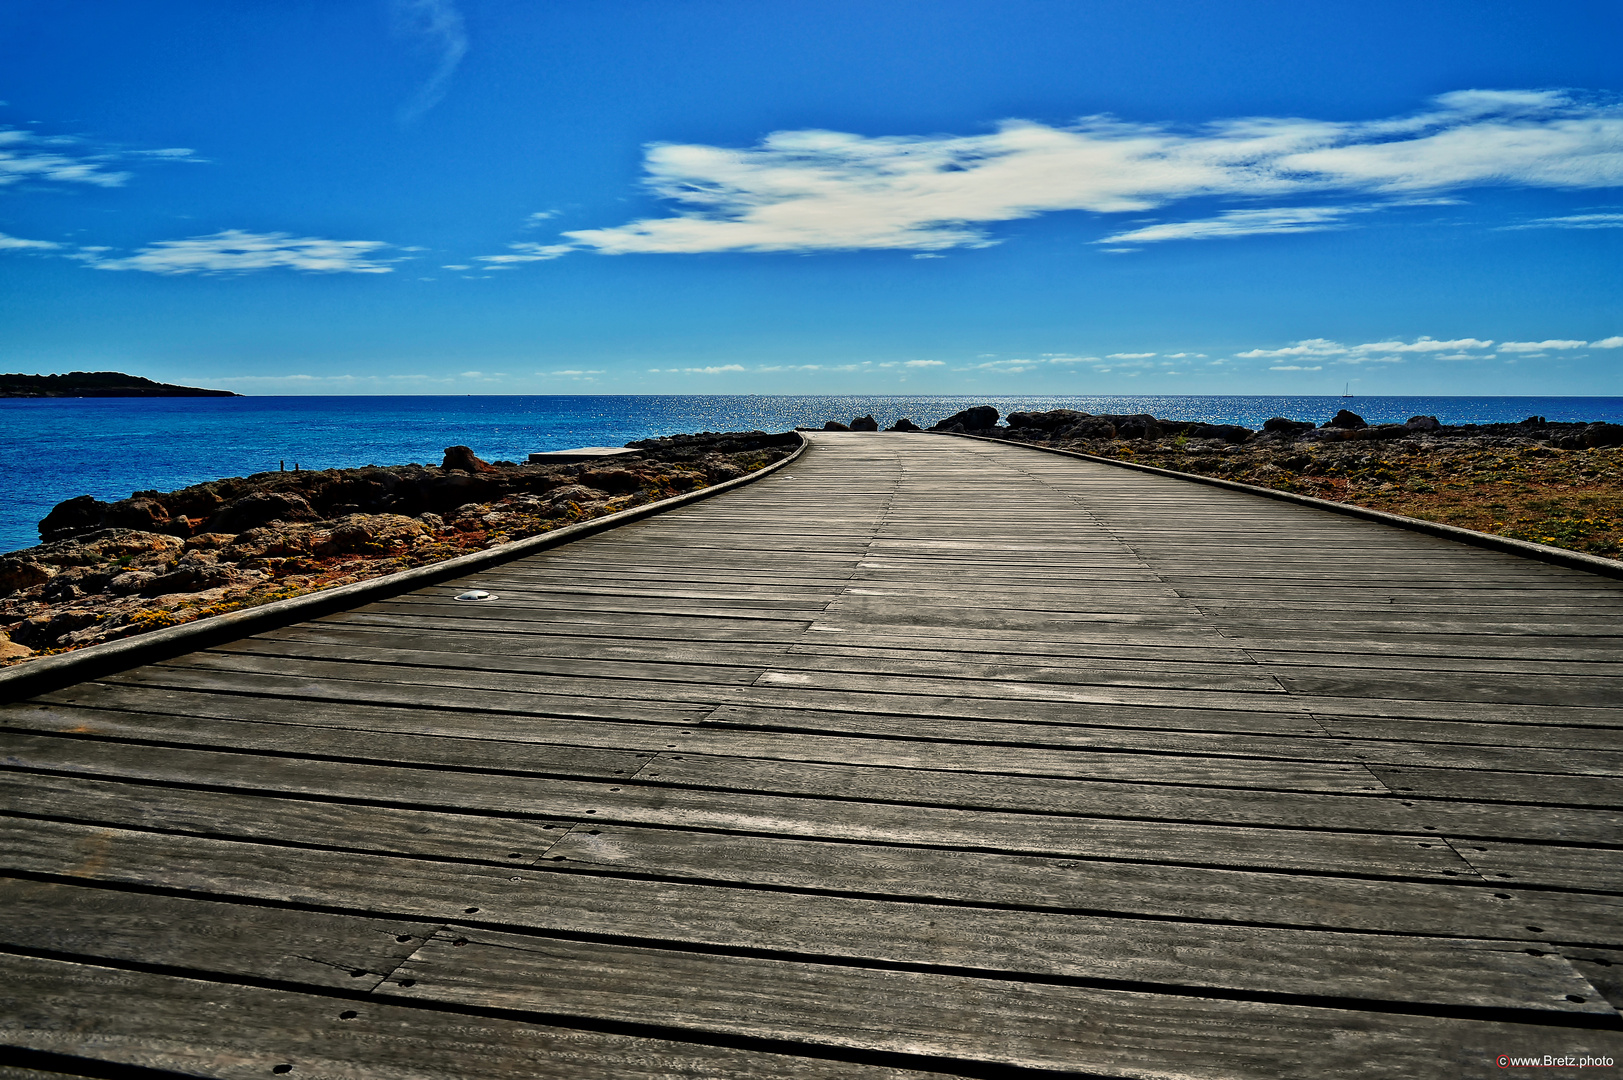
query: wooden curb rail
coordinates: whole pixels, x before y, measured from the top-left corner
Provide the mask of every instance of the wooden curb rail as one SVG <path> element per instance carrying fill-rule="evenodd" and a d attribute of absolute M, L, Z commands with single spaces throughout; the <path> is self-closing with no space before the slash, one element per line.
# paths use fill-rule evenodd
<path fill-rule="evenodd" d="M 454 558 L 326 590 L 209 617 L 136 636 L 93 645 L 0 670 L 0 703 L 9 703 L 115 671 L 172 657 L 462 576 L 584 538 L 626 524 L 699 501 L 755 481 L 792 463 L 804 453 L 808 442 L 796 432 L 799 444 L 788 457 L 744 476 L 676 496 Z"/>
<path fill-rule="evenodd" d="M 1623 579 L 1623 561 L 1615 560 L 1372 509 L 1204 475 L 1181 472 L 1124 460 L 1018 441 L 956 432 L 933 433 L 1005 445 L 1018 446 L 1040 452 L 1075 458 L 1208 485 L 1315 508 L 1455 541 L 1613 578 Z"/>

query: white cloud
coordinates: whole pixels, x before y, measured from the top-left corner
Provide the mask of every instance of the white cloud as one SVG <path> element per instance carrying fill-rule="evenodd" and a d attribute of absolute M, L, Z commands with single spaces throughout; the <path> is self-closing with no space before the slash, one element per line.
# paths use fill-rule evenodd
<path fill-rule="evenodd" d="M 55 242 L 25 239 L 0 233 L 0 250 L 14 250 L 31 249 L 44 250 L 57 249 L 63 246 Z"/>
<path fill-rule="evenodd" d="M 507 245 L 516 253 L 512 254 L 476 257 L 476 261 L 499 265 L 546 261 L 558 258 L 572 250 L 572 245 L 564 244 L 545 245 L 536 243 L 520 242 Z"/>
<path fill-rule="evenodd" d="M 1424 354 L 1456 353 L 1461 350 L 1490 348 L 1495 343 L 1491 340 L 1468 338 L 1438 340 L 1423 336 L 1412 342 L 1392 341 L 1373 342 L 1349 346 L 1329 339 L 1318 338 L 1299 341 L 1288 347 L 1273 349 L 1258 348 L 1234 354 L 1236 358 L 1246 359 L 1299 357 L 1310 358 L 1342 357 L 1337 363 L 1397 362 L 1397 357 L 1391 354 L 1417 353 Z"/>
<path fill-rule="evenodd" d="M 1322 365 L 1305 366 L 1297 365 L 1273 365 L 1268 370 L 1279 371 L 1318 371 L 1322 370 Z"/>
<path fill-rule="evenodd" d="M 471 266 L 464 264 L 445 264 L 442 268 L 455 271 L 465 271 L 471 269 Z"/>
<path fill-rule="evenodd" d="M 1537 219 L 1505 228 L 1512 229 L 1560 228 L 1569 229 L 1596 229 L 1623 228 L 1623 213 L 1609 212 L 1598 212 Z"/>
<path fill-rule="evenodd" d="M 104 187 L 118 187 L 130 177 L 127 172 L 112 171 L 109 167 L 115 158 L 114 154 L 87 151 L 79 140 L 63 137 L 42 137 L 20 129 L 0 128 L 0 186 L 29 181 L 72 184 L 81 183 Z"/>
<path fill-rule="evenodd" d="M 1093 243 L 1106 244 L 1129 242 L 1144 243 L 1177 240 L 1226 238 L 1271 233 L 1326 231 L 1345 227 L 1343 220 L 1348 215 L 1376 210 L 1378 206 L 1326 206 L 1258 209 L 1226 211 L 1215 218 L 1152 225 L 1108 236 Z M 1133 249 L 1113 249 L 1124 253 Z"/>
<path fill-rule="evenodd" d="M 945 362 L 936 360 L 912 360 L 905 362 L 904 366 L 910 368 L 920 368 L 945 366 Z"/>
<path fill-rule="evenodd" d="M 1411 343 L 1391 341 L 1363 344 L 1351 347 L 1350 352 L 1357 353 L 1392 352 L 1430 353 L 1453 352 L 1465 349 L 1485 349 L 1493 346 L 1494 341 L 1468 338 L 1441 341 L 1423 336 Z"/>
<path fill-rule="evenodd" d="M 554 210 L 534 212 L 528 215 L 525 220 L 525 225 L 528 227 L 538 225 L 545 221 L 558 216 L 560 211 Z"/>
<path fill-rule="evenodd" d="M 435 54 L 436 65 L 429 79 L 400 111 L 399 119 L 402 124 L 409 124 L 442 100 L 448 88 L 449 80 L 467 52 L 468 42 L 463 16 L 451 0 L 391 0 L 395 30 L 398 35 L 415 38 Z"/>
<path fill-rule="evenodd" d="M 1588 343 L 1590 348 L 1602 348 L 1607 349 L 1623 347 L 1623 336 L 1613 336 L 1606 338 Z"/>
<path fill-rule="evenodd" d="M 102 270 L 135 270 L 171 275 L 198 273 L 240 273 L 277 268 L 326 273 L 389 273 L 393 268 L 377 260 L 373 253 L 390 245 L 380 241 L 341 241 L 306 237 L 296 238 L 283 233 L 254 234 L 240 230 L 226 230 L 216 234 L 151 244 L 124 258 L 108 258 L 101 253 L 106 249 L 83 248 L 74 257 Z"/>
<path fill-rule="evenodd" d="M 132 158 L 201 161 L 191 149 L 167 148 L 148 150 L 124 150 L 93 147 L 84 140 L 67 136 L 44 136 L 16 128 L 0 128 L 0 187 L 27 182 L 57 184 L 86 184 L 108 188 L 122 186 L 132 174 L 116 169 L 116 161 Z"/>
<path fill-rule="evenodd" d="M 744 366 L 736 364 L 716 365 L 701 367 L 691 367 L 680 369 L 683 373 L 702 374 L 717 374 L 733 372 L 742 372 L 746 370 Z"/>
<path fill-rule="evenodd" d="M 1124 353 L 1107 354 L 1108 358 L 1119 360 L 1130 360 L 1145 359 L 1154 357 L 1158 354 L 1151 352 Z"/>
<path fill-rule="evenodd" d="M 677 205 L 675 215 L 563 233 L 571 246 L 609 254 L 638 253 L 892 249 L 925 252 L 995 243 L 985 225 L 1053 212 L 1141 213 L 1190 197 L 1273 198 L 1325 193 L 1353 193 L 1395 204 L 1436 201 L 1446 191 L 1476 186 L 1601 187 L 1623 184 L 1623 105 L 1556 91 L 1465 91 L 1443 95 L 1417 115 L 1356 123 L 1263 117 L 1219 121 L 1191 131 L 1093 116 L 1065 128 L 1011 119 L 989 134 L 969 136 L 866 136 L 823 130 L 779 131 L 748 150 L 695 144 L 653 144 L 646 153 L 647 184 L 654 194 Z M 1375 209 L 1372 205 L 1229 210 L 1208 221 L 1149 226 L 1110 238 L 1170 239 L 1336 227 L 1346 215 Z"/>
<path fill-rule="evenodd" d="M 1236 357 L 1245 359 L 1291 357 L 1298 356 L 1322 356 L 1339 355 L 1348 351 L 1346 346 L 1330 340 L 1321 338 L 1300 341 L 1291 346 L 1277 349 L 1257 349 L 1236 353 Z"/>
<path fill-rule="evenodd" d="M 563 369 L 544 372 L 535 372 L 539 376 L 559 376 L 578 377 L 598 375 L 605 373 L 605 369 Z"/>
<path fill-rule="evenodd" d="M 1586 347 L 1588 342 L 1584 340 L 1555 339 L 1538 342 L 1518 342 L 1510 341 L 1502 342 L 1498 348 L 1500 353 L 1530 353 L 1551 350 L 1569 350 Z"/>

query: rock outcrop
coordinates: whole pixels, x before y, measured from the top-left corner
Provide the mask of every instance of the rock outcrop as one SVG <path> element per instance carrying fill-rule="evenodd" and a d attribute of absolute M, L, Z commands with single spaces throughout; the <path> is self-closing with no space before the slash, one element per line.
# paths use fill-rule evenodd
<path fill-rule="evenodd" d="M 980 432 L 995 427 L 1000 414 L 996 408 L 989 406 L 978 406 L 958 412 L 931 426 L 928 430 L 937 431 Z"/>

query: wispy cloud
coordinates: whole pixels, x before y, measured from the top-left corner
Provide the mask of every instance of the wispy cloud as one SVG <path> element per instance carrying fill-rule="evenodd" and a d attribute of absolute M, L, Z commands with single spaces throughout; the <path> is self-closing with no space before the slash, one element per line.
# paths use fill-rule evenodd
<path fill-rule="evenodd" d="M 104 248 L 82 248 L 73 256 L 98 269 L 118 271 L 135 270 L 168 275 L 242 273 L 280 268 L 320 273 L 389 273 L 393 269 L 373 253 L 390 245 L 380 241 L 345 241 L 293 236 L 283 233 L 256 234 L 240 230 L 226 230 L 212 235 L 153 243 L 126 257 L 108 257 Z"/>
<path fill-rule="evenodd" d="M 1500 343 L 1497 350 L 1502 353 L 1529 353 L 1549 351 L 1563 351 L 1584 348 L 1589 344 L 1586 340 L 1560 339 L 1551 339 L 1538 342 L 1528 342 L 1508 341 Z"/>
<path fill-rule="evenodd" d="M 903 366 L 909 368 L 924 368 L 945 366 L 945 362 L 937 360 L 911 360 L 903 363 Z"/>
<path fill-rule="evenodd" d="M 1306 339 L 1285 347 L 1269 349 L 1258 348 L 1232 354 L 1238 359 L 1314 358 L 1335 358 L 1336 363 L 1358 364 L 1372 362 L 1397 362 L 1403 354 L 1419 353 L 1426 354 L 1459 353 L 1463 350 L 1479 350 L 1493 347 L 1494 341 L 1474 338 L 1439 340 L 1423 336 L 1410 343 L 1394 340 L 1348 345 L 1324 338 Z"/>
<path fill-rule="evenodd" d="M 1115 360 L 1136 360 L 1152 358 L 1158 355 L 1154 352 L 1143 352 L 1131 353 L 1124 352 L 1120 353 L 1107 354 L 1107 358 Z"/>
<path fill-rule="evenodd" d="M 971 136 L 865 136 L 825 130 L 780 131 L 747 150 L 694 144 L 655 144 L 646 151 L 647 185 L 655 195 L 678 206 L 677 213 L 606 228 L 565 231 L 567 245 L 604 253 L 751 252 L 887 249 L 926 252 L 993 244 L 989 224 L 1071 209 L 1106 214 L 1141 213 L 1194 197 L 1269 199 L 1325 194 L 1360 197 L 1361 203 L 1319 207 L 1237 208 L 1202 221 L 1149 225 L 1110 237 L 1111 241 L 1184 239 L 1331 228 L 1380 206 L 1434 201 L 1445 192 L 1479 186 L 1594 188 L 1623 184 L 1623 104 L 1559 91 L 1467 91 L 1445 94 L 1414 115 L 1356 123 L 1269 116 L 1224 120 L 1194 130 L 1090 116 L 1067 128 L 1011 119 L 990 134 Z"/>
<path fill-rule="evenodd" d="M 63 245 L 53 242 L 20 238 L 0 233 L 0 250 L 46 250 L 59 249 Z"/>
<path fill-rule="evenodd" d="M 1302 366 L 1304 365 L 1272 365 L 1268 370 L 1275 371 L 1318 371 L 1322 370 L 1322 365 Z"/>
<path fill-rule="evenodd" d="M 476 261 L 492 264 L 497 266 L 550 260 L 558 258 L 572 250 L 572 246 L 567 244 L 546 244 L 520 242 L 508 244 L 511 254 L 476 257 Z"/>
<path fill-rule="evenodd" d="M 17 128 L 0 128 L 0 186 L 28 183 L 57 184 L 85 184 L 108 188 L 122 186 L 132 174 L 117 168 L 117 161 L 133 158 L 199 161 L 193 150 L 181 148 L 142 150 L 124 150 L 93 146 L 85 140 L 68 136 L 44 136 Z"/>
<path fill-rule="evenodd" d="M 1328 231 L 1345 227 L 1345 218 L 1352 214 L 1370 212 L 1378 206 L 1355 206 L 1293 207 L 1226 211 L 1215 218 L 1151 225 L 1111 235 L 1093 242 L 1097 244 L 1147 243 L 1176 240 L 1213 239 L 1275 233 Z"/>
<path fill-rule="evenodd" d="M 1600 229 L 1623 228 L 1623 212 L 1597 212 L 1535 219 L 1531 221 L 1504 227 L 1508 229 L 1526 229 L 1549 228 L 1576 229 Z"/>
<path fill-rule="evenodd" d="M 1290 346 L 1273 349 L 1258 348 L 1233 354 L 1238 358 L 1249 359 L 1308 356 L 1324 356 L 1341 354 L 1349 351 L 1345 345 L 1326 339 L 1317 338 L 1299 341 Z"/>
<path fill-rule="evenodd" d="M 417 40 L 435 54 L 436 65 L 429 79 L 400 111 L 399 120 L 402 125 L 410 124 L 443 100 L 452 76 L 467 52 L 468 40 L 463 16 L 452 0 L 392 0 L 391 7 L 396 34 Z"/>

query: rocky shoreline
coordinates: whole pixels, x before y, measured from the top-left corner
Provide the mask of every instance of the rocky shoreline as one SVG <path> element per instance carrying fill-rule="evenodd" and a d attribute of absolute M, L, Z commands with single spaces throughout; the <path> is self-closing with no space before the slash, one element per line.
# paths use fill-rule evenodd
<path fill-rule="evenodd" d="M 61 503 L 40 523 L 41 545 L 0 555 L 0 662 L 17 662 L 424 565 L 740 477 L 784 458 L 799 444 L 795 435 L 748 432 L 682 435 L 627 444 L 636 451 L 602 463 L 532 464 L 481 461 L 468 447 L 449 447 L 441 464 L 266 473 L 205 483 L 171 492 L 143 491 L 109 504 L 84 495 Z"/>

